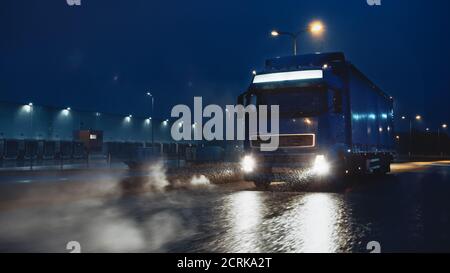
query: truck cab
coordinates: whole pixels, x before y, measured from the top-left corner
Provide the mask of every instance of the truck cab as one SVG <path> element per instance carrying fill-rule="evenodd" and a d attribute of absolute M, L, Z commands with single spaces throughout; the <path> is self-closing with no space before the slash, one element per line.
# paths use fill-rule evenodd
<path fill-rule="evenodd" d="M 393 106 L 391 98 L 380 90 L 351 64 L 347 62 L 343 53 L 325 53 L 277 58 L 266 61 L 265 71 L 255 74 L 247 91 L 239 97 L 239 103 L 245 105 L 279 105 L 279 146 L 275 151 L 267 152 L 260 151 L 261 139 L 257 136 L 247 135 L 244 144 L 245 154 L 241 162 L 246 180 L 255 182 L 256 186 L 267 186 L 273 181 L 324 179 L 337 176 L 359 173 L 388 173 L 393 151 Z"/>

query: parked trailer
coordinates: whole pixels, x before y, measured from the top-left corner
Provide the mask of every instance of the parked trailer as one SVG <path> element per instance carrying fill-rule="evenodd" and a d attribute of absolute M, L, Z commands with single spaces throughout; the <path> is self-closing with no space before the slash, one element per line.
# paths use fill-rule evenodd
<path fill-rule="evenodd" d="M 25 148 L 24 159 L 26 160 L 37 159 L 38 149 L 38 141 L 36 140 L 25 140 Z"/>
<path fill-rule="evenodd" d="M 56 149 L 56 145 L 55 141 L 44 141 L 43 144 L 43 159 L 46 160 L 51 160 L 55 158 Z"/>
<path fill-rule="evenodd" d="M 3 160 L 4 156 L 5 148 L 5 142 L 2 138 L 0 141 L 0 160 Z"/>
<path fill-rule="evenodd" d="M 164 158 L 160 155 L 153 152 L 152 148 L 146 148 L 140 145 L 133 145 L 134 148 L 129 157 L 124 160 L 124 163 L 131 169 L 147 169 L 153 166 L 159 162 L 165 161 L 164 160 Z"/>
<path fill-rule="evenodd" d="M 83 143 L 81 142 L 75 141 L 71 143 L 73 148 L 72 157 L 74 159 L 84 159 L 86 156 L 85 148 Z"/>
<path fill-rule="evenodd" d="M 5 148 L 4 159 L 7 160 L 15 160 L 19 159 L 19 154 L 20 156 L 19 149 L 19 140 L 11 139 L 7 139 L 9 140 L 5 140 Z"/>
<path fill-rule="evenodd" d="M 118 157 L 119 151 L 119 143 L 117 142 L 107 142 L 105 143 L 106 149 L 107 154 L 108 154 L 113 157 Z"/>
<path fill-rule="evenodd" d="M 73 150 L 73 143 L 70 141 L 60 141 L 59 144 L 59 158 L 62 159 L 70 159 L 72 158 Z"/>
<path fill-rule="evenodd" d="M 153 146 L 152 145 L 152 143 L 150 142 L 146 142 L 145 144 L 145 148 L 149 148 L 152 149 L 152 146 L 154 149 L 154 153 L 160 155 L 161 153 L 161 144 L 155 142 Z"/>
<path fill-rule="evenodd" d="M 285 57 L 268 60 L 264 71 L 254 76 L 251 84 L 247 91 L 239 97 L 239 104 L 250 105 L 279 105 L 280 112 L 279 129 L 279 147 L 275 151 L 265 152 L 260 150 L 263 140 L 257 135 L 250 137 L 247 117 L 246 127 L 247 139 L 244 143 L 245 154 L 242 160 L 242 167 L 247 181 L 254 181 L 257 186 L 268 186 L 273 180 L 299 178 L 299 170 L 308 177 L 325 179 L 327 177 L 356 174 L 373 173 L 383 174 L 390 171 L 390 164 L 394 157 L 393 99 L 382 91 L 351 63 L 346 60 L 343 53 L 326 53 Z"/>

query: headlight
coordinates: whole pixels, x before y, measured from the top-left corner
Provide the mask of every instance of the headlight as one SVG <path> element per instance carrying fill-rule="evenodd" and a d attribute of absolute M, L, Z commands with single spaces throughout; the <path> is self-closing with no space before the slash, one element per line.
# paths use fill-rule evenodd
<path fill-rule="evenodd" d="M 252 156 L 248 155 L 246 157 L 245 155 L 241 162 L 241 167 L 244 172 L 248 173 L 253 172 L 256 166 L 256 162 L 254 158 Z"/>
<path fill-rule="evenodd" d="M 327 175 L 330 171 L 330 165 L 327 161 L 324 155 L 317 155 L 314 162 L 313 169 L 314 174 L 322 176 Z"/>

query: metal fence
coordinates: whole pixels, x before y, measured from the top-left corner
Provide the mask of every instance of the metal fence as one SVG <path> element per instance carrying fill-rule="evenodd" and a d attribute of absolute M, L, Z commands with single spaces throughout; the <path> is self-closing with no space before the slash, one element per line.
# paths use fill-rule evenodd
<path fill-rule="evenodd" d="M 82 142 L 70 141 L 37 140 L 19 139 L 0 139 L 0 168 L 4 168 L 19 167 L 23 168 L 27 167 L 31 168 L 41 166 L 58 166 L 62 168 L 67 165 L 71 165 L 78 164 L 79 167 L 89 167 L 93 165 L 98 165 L 111 166 L 111 164 L 119 162 L 124 162 L 135 159 L 139 157 L 138 152 L 141 148 L 151 149 L 154 154 L 168 161 L 176 162 L 176 165 L 181 166 L 180 162 L 232 162 L 237 161 L 242 150 L 242 147 L 238 145 L 219 145 L 215 143 L 212 145 L 197 143 L 199 144 L 179 143 L 155 142 L 153 148 L 151 142 L 103 142 L 102 151 L 90 152 Z"/>

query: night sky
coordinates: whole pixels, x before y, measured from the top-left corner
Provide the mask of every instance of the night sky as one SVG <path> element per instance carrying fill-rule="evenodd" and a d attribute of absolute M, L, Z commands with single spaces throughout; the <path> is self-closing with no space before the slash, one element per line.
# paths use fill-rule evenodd
<path fill-rule="evenodd" d="M 203 96 L 206 103 L 226 104 L 236 102 L 236 96 L 246 89 L 251 77 L 251 71 L 261 69 L 266 58 L 289 55 L 291 51 L 291 43 L 287 37 L 270 38 L 270 30 L 275 28 L 290 31 L 294 31 L 304 27 L 313 19 L 321 19 L 326 25 L 326 31 L 321 39 L 305 35 L 300 38 L 299 53 L 322 51 L 343 51 L 349 59 L 386 92 L 396 99 L 397 114 L 422 114 L 428 127 L 436 126 L 442 122 L 450 122 L 450 15 L 450 0 L 382 0 L 382 7 L 367 6 L 366 0 L 292 0 L 288 1 L 198 0 L 151 1 L 147 0 L 82 0 L 81 7 L 69 7 L 64 0 L 2 0 L 0 10 L 0 100 L 41 104 L 112 113 L 143 115 L 148 116 L 151 107 L 145 93 L 149 91 L 155 95 L 157 116 L 164 118 L 169 116 L 171 107 L 176 104 L 192 104 L 194 96 Z"/>

